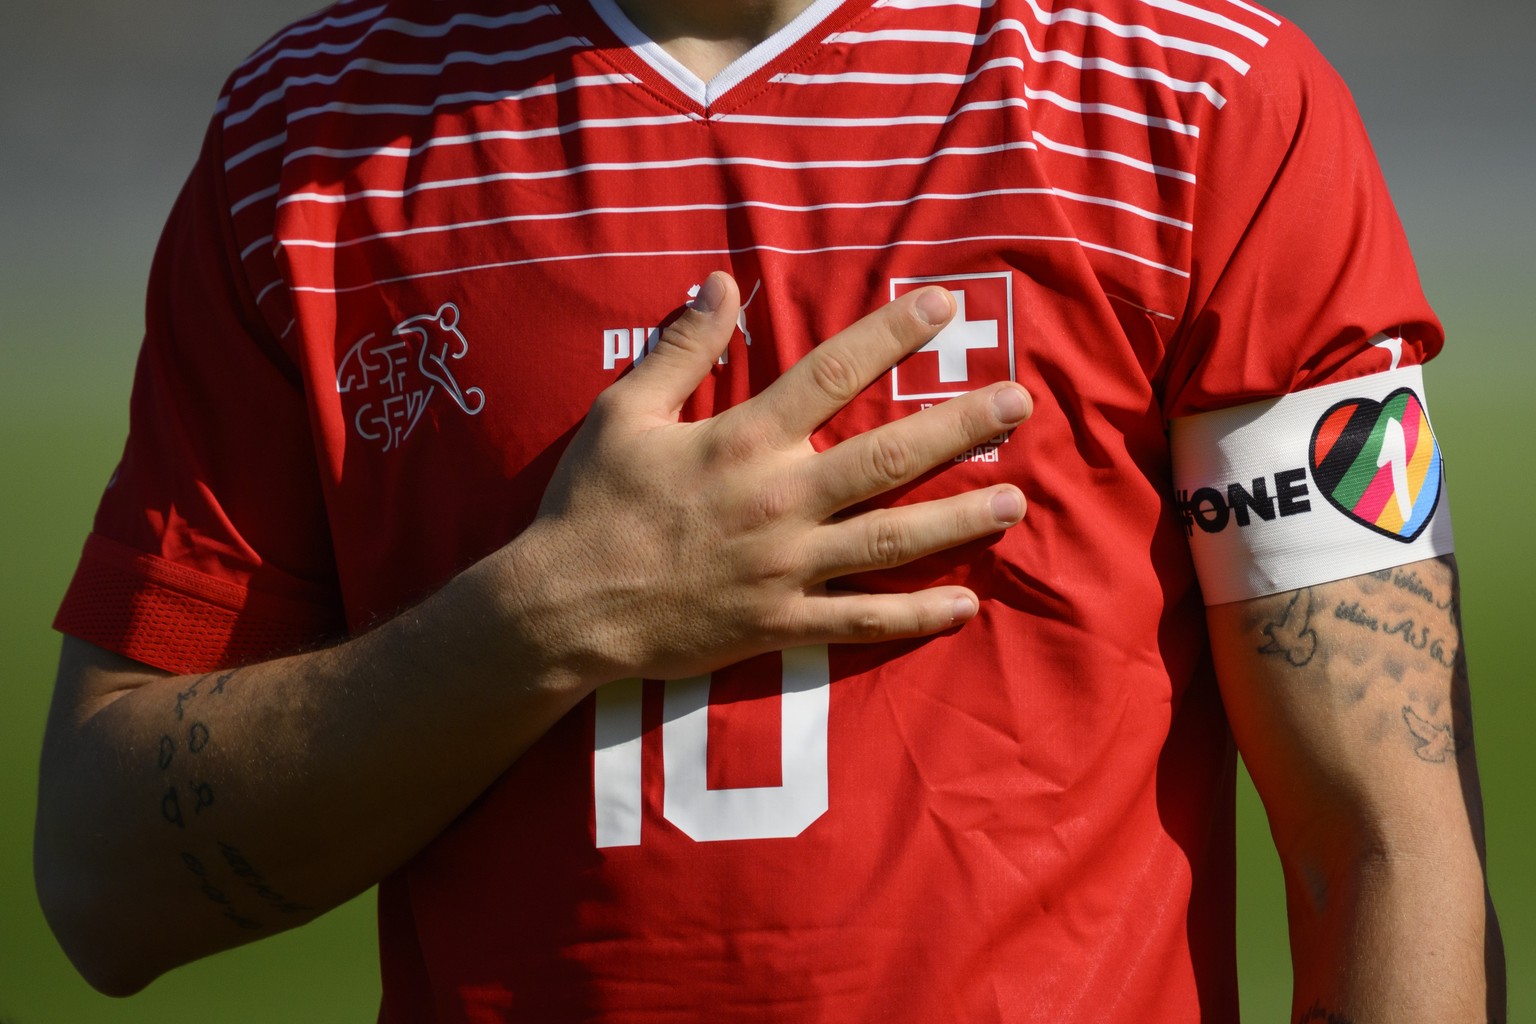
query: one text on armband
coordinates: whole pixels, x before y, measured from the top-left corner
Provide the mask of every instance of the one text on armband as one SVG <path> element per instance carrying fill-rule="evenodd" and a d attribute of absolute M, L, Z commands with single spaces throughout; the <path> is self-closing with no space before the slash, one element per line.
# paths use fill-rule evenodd
<path fill-rule="evenodd" d="M 1440 449 L 1425 408 L 1421 367 L 1410 366 L 1292 393 L 1283 397 L 1177 419 L 1171 424 L 1172 501 L 1186 534 L 1203 595 L 1208 604 L 1227 603 L 1380 570 L 1451 552 L 1453 542 Z"/>
<path fill-rule="evenodd" d="M 1253 477 L 1249 483 L 1231 482 L 1222 487 L 1205 486 L 1194 490 L 1182 489 L 1177 492 L 1176 505 L 1188 534 L 1192 536 L 1196 528 L 1206 533 L 1219 533 L 1233 525 L 1237 528 L 1249 527 L 1256 519 L 1273 522 L 1277 517 L 1289 517 L 1310 512 L 1312 508 L 1305 467 L 1278 471 L 1270 476 Z"/>

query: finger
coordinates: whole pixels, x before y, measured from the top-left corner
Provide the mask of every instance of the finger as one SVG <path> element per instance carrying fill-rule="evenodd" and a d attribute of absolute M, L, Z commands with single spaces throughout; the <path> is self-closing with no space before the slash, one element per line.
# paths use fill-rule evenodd
<path fill-rule="evenodd" d="M 818 582 L 844 575 L 893 567 L 997 532 L 1020 522 L 1026 509 L 1023 494 L 1010 484 L 896 508 L 875 510 L 816 528 L 806 549 L 805 564 L 810 579 Z"/>
<path fill-rule="evenodd" d="M 1027 391 L 1015 383 L 1004 383 L 973 392 L 850 438 L 808 460 L 808 493 L 822 504 L 818 510 L 821 518 L 909 481 L 959 454 L 1018 426 L 1032 413 L 1032 401 Z"/>
<path fill-rule="evenodd" d="M 947 586 L 905 594 L 862 594 L 837 592 L 805 598 L 798 617 L 803 638 L 797 643 L 866 643 L 929 635 L 964 623 L 975 617 L 979 609 L 977 597 L 966 588 Z"/>
<path fill-rule="evenodd" d="M 738 287 L 731 276 L 722 271 L 714 271 L 708 276 L 682 314 L 662 331 L 656 345 L 630 374 L 610 389 L 616 397 L 667 418 L 675 418 L 686 400 L 707 376 L 728 343 L 736 326 L 740 298 Z"/>
<path fill-rule="evenodd" d="M 742 409 L 739 416 L 751 417 L 767 442 L 779 448 L 800 442 L 901 359 L 931 340 L 954 314 L 954 299 L 940 287 L 925 287 L 900 297 L 818 345 Z"/>

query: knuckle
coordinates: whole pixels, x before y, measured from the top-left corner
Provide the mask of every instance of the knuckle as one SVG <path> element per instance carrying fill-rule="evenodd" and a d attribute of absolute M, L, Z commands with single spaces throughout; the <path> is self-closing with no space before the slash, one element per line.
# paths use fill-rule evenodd
<path fill-rule="evenodd" d="M 855 368 L 844 359 L 823 350 L 817 350 L 813 356 L 810 367 L 812 378 L 816 385 L 829 399 L 840 405 L 848 404 L 863 389 Z"/>
<path fill-rule="evenodd" d="M 871 438 L 870 467 L 874 481 L 889 487 L 908 479 L 912 472 L 915 458 L 909 444 L 900 437 L 888 434 L 876 434 Z"/>
<path fill-rule="evenodd" d="M 847 629 L 849 638 L 858 641 L 871 641 L 884 638 L 889 632 L 882 617 L 872 611 L 864 611 L 853 617 L 848 623 Z"/>
<path fill-rule="evenodd" d="M 776 487 L 760 487 L 754 489 L 747 498 L 743 510 L 743 526 L 749 531 L 756 531 L 772 525 L 782 520 L 790 513 L 794 504 L 790 495 L 783 489 Z"/>
<path fill-rule="evenodd" d="M 910 548 L 910 537 L 909 532 L 900 521 L 889 516 L 882 516 L 872 524 L 868 542 L 868 559 L 872 565 L 886 567 L 897 565 L 905 561 Z"/>

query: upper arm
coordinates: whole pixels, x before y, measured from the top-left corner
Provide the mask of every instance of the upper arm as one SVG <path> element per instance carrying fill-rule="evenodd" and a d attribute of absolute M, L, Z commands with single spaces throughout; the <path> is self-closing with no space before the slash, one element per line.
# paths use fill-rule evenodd
<path fill-rule="evenodd" d="M 59 730 L 81 725 L 119 697 L 153 680 L 168 677 L 169 673 L 66 634 L 63 638 L 47 731 L 50 736 Z"/>
<path fill-rule="evenodd" d="M 1450 843 L 1470 841 L 1481 854 L 1482 830 L 1472 735 L 1469 690 L 1459 617 L 1458 579 L 1454 557 L 1450 555 L 1280 594 L 1209 607 L 1208 618 L 1222 695 L 1238 745 L 1266 807 L 1282 858 L 1329 860 L 1360 853 L 1358 843 L 1382 853 L 1421 843 L 1438 832 Z"/>

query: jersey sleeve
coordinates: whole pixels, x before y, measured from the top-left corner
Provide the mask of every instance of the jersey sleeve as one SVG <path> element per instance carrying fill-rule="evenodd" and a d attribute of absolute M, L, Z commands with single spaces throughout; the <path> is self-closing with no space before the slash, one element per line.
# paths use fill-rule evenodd
<path fill-rule="evenodd" d="M 1274 397 L 1430 359 L 1442 346 L 1442 329 L 1422 293 L 1408 244 L 1353 100 L 1339 76 L 1299 31 L 1286 23 L 1277 29 L 1265 51 L 1202 137 L 1197 175 L 1189 307 L 1170 349 L 1163 410 L 1169 419 Z"/>
<path fill-rule="evenodd" d="M 61 631 L 168 671 L 191 672 L 260 660 L 322 642 L 342 633 L 343 622 L 303 374 L 273 328 L 261 315 L 241 261 L 253 244 L 236 240 L 225 189 L 219 126 L 216 121 L 171 214 L 154 257 L 147 302 L 146 329 L 133 387 L 125 454 L 102 498 L 85 549 L 54 624 Z"/>

